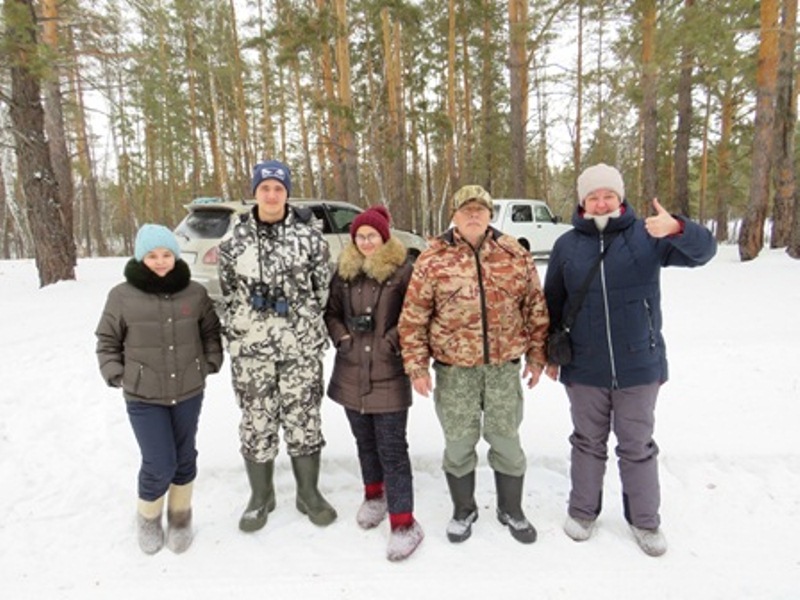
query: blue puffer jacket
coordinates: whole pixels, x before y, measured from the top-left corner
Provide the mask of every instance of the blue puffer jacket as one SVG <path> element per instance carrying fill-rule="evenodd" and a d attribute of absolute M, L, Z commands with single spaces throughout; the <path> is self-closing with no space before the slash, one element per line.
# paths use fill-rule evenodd
<path fill-rule="evenodd" d="M 551 330 L 558 326 L 605 244 L 611 244 L 597 274 L 593 279 L 571 331 L 573 358 L 571 363 L 561 368 L 560 379 L 566 385 L 573 383 L 606 388 L 624 388 L 666 381 L 668 377 L 665 342 L 663 338 L 660 290 L 660 270 L 662 266 L 694 267 L 707 263 L 716 254 L 716 243 L 709 230 L 693 222 L 677 216 L 685 228 L 681 234 L 660 239 L 652 238 L 630 205 L 623 203 L 623 215 L 611 220 L 601 235 L 594 222 L 583 217 L 583 210 L 579 207 L 573 217 L 574 229 L 564 234 L 556 241 L 548 263 L 544 287 L 551 323 Z"/>

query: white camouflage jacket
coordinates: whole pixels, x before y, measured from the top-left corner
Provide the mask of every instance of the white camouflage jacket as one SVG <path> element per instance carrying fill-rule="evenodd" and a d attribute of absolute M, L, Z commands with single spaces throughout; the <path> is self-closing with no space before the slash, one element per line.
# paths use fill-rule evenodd
<path fill-rule="evenodd" d="M 284 360 L 320 354 L 327 344 L 327 333 L 323 319 L 330 281 L 329 249 L 318 223 L 310 211 L 287 205 L 286 217 L 274 225 L 261 222 L 257 216 L 257 207 L 242 217 L 230 234 L 220 245 L 219 270 L 223 311 L 223 332 L 231 357 L 264 355 L 269 360 Z M 258 283 L 265 289 L 262 295 L 265 311 L 253 307 L 252 295 Z M 280 302 L 285 298 L 287 311 L 281 311 Z"/>

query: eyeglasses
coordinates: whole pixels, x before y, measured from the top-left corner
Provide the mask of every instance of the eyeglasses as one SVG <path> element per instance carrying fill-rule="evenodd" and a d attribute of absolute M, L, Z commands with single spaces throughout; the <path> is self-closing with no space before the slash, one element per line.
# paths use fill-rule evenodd
<path fill-rule="evenodd" d="M 378 242 L 381 238 L 380 234 L 374 233 L 366 235 L 357 234 L 355 237 L 355 241 L 358 243 L 367 243 L 374 244 Z"/>

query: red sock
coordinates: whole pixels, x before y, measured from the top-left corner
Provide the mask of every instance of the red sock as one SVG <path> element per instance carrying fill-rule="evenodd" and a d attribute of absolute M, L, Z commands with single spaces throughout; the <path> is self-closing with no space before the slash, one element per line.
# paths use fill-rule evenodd
<path fill-rule="evenodd" d="M 393 513 L 389 515 L 390 521 L 391 530 L 394 530 L 411 527 L 414 522 L 413 513 L 408 512 L 406 513 Z"/>
<path fill-rule="evenodd" d="M 378 482 L 369 483 L 365 485 L 365 497 L 367 500 L 379 498 L 384 495 L 384 483 L 382 481 Z"/>

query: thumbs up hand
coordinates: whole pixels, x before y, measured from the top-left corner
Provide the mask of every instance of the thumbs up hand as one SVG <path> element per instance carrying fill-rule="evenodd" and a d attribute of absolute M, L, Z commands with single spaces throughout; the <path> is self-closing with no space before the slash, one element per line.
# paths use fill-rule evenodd
<path fill-rule="evenodd" d="M 659 202 L 656 197 L 653 200 L 653 207 L 657 214 L 645 218 L 645 227 L 649 235 L 655 238 L 662 238 L 679 233 L 681 230 L 680 222 L 671 215 Z"/>

